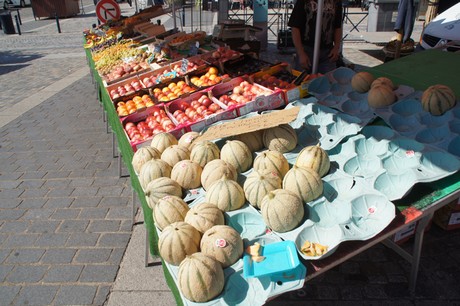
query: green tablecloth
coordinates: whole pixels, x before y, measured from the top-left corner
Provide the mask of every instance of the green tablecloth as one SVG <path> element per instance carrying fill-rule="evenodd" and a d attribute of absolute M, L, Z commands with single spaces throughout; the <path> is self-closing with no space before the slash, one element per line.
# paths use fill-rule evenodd
<path fill-rule="evenodd" d="M 398 84 L 410 86 L 422 91 L 434 84 L 443 84 L 449 86 L 455 92 L 458 101 L 460 97 L 460 53 L 445 52 L 438 50 L 428 50 L 408 56 L 403 57 L 375 67 L 366 69 L 376 77 L 384 76 L 389 78 L 394 82 Z M 401 210 L 408 206 L 413 206 L 420 210 L 425 210 L 431 207 L 435 202 L 460 189 L 460 173 L 458 172 L 448 177 L 438 181 L 423 185 L 423 187 L 417 189 L 410 195 L 395 203 Z"/>
<path fill-rule="evenodd" d="M 375 67 L 367 70 L 377 77 L 381 76 L 385 76 L 391 79 L 398 84 L 402 84 L 411 86 L 418 90 L 424 90 L 432 85 L 439 84 L 443 84 L 451 87 L 459 100 L 460 96 L 460 52 L 455 53 L 451 52 L 446 52 L 438 50 L 427 50 L 412 55 L 403 57 Z"/>

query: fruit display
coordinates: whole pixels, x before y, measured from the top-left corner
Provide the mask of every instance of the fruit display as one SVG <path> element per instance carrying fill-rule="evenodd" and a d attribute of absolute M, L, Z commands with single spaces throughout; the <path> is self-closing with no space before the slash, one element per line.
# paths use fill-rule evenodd
<path fill-rule="evenodd" d="M 216 61 L 224 62 L 230 60 L 230 59 L 234 59 L 239 57 L 243 54 L 239 52 L 226 47 L 219 47 L 214 51 L 212 53 L 212 59 Z"/>
<path fill-rule="evenodd" d="M 250 169 L 253 163 L 252 153 L 246 144 L 240 141 L 236 140 L 229 140 L 222 146 L 221 153 L 221 159 L 233 165 L 238 173 L 244 172 Z"/>
<path fill-rule="evenodd" d="M 284 189 L 276 189 L 278 190 L 271 191 L 262 199 L 261 206 L 261 213 L 266 225 L 275 231 L 280 232 L 287 232 L 297 227 L 300 223 L 304 215 L 304 204 L 301 198 L 292 192 Z"/>
<path fill-rule="evenodd" d="M 147 198 L 147 203 L 152 210 L 160 199 L 166 196 L 173 196 L 182 197 L 182 189 L 180 185 L 175 181 L 168 177 L 160 177 L 149 182 L 145 190 L 145 194 Z"/>
<path fill-rule="evenodd" d="M 289 170 L 289 164 L 286 158 L 281 152 L 277 151 L 265 150 L 267 151 L 262 152 L 254 159 L 254 163 L 253 168 L 256 170 L 261 170 L 265 169 L 274 172 L 282 179 L 283 179 L 285 175 Z"/>
<path fill-rule="evenodd" d="M 216 113 L 224 111 L 220 105 L 214 102 L 206 94 L 202 94 L 198 96 L 195 96 L 193 100 L 189 102 L 183 100 L 171 102 L 168 106 L 169 111 L 170 111 L 175 119 L 181 124 L 188 124 L 196 122 Z"/>
<path fill-rule="evenodd" d="M 139 174 L 140 169 L 144 163 L 152 159 L 157 159 L 161 157 L 161 156 L 160 152 L 156 149 L 152 147 L 140 147 L 134 154 L 132 159 L 132 163 L 133 167 L 137 174 L 138 172 Z"/>
<path fill-rule="evenodd" d="M 178 182 L 181 187 L 185 189 L 191 189 L 200 187 L 201 185 L 200 179 L 201 179 L 202 168 L 199 164 L 194 162 L 190 160 L 183 160 L 177 163 L 176 163 L 172 170 L 171 174 L 171 178 L 177 182 Z"/>
<path fill-rule="evenodd" d="M 123 77 L 136 73 L 143 71 L 150 68 L 149 64 L 145 61 L 146 57 L 145 52 L 143 55 L 137 56 L 130 60 L 129 62 L 116 64 L 106 69 L 100 69 L 100 73 L 102 78 L 108 83 L 113 82 Z"/>
<path fill-rule="evenodd" d="M 190 82 L 194 85 L 198 87 L 206 87 L 214 85 L 219 84 L 223 79 L 228 78 L 228 75 L 220 76 L 218 75 L 219 73 L 218 69 L 214 67 L 210 67 L 206 73 L 202 75 L 198 76 L 193 76 L 190 78 Z"/>
<path fill-rule="evenodd" d="M 282 183 L 281 179 L 275 172 L 264 169 L 260 170 L 256 170 L 250 173 L 244 183 L 243 188 L 246 198 L 251 205 L 259 209 L 261 208 L 262 199 L 271 191 L 282 188 Z"/>
<path fill-rule="evenodd" d="M 284 153 L 292 151 L 297 145 L 298 138 L 296 132 L 289 124 L 283 124 L 278 126 L 264 130 L 263 137 L 263 141 L 266 148 L 273 151 L 278 151 Z"/>
<path fill-rule="evenodd" d="M 257 130 L 257 131 L 241 134 L 233 136 L 232 139 L 241 141 L 245 143 L 249 148 L 251 152 L 255 152 L 260 150 L 264 148 L 263 139 L 263 130 Z"/>
<path fill-rule="evenodd" d="M 185 222 L 176 222 L 165 227 L 159 236 L 158 245 L 160 256 L 167 262 L 173 265 L 177 266 L 185 259 L 187 255 L 191 255 L 199 251 L 201 236 L 200 232 L 191 225 Z"/>
<path fill-rule="evenodd" d="M 184 220 L 185 216 L 189 210 L 187 203 L 181 198 L 176 196 L 172 196 L 168 195 L 160 199 L 154 207 L 153 210 L 153 216 L 156 226 L 161 230 L 162 230 L 171 224 L 175 222 L 179 222 Z"/>
<path fill-rule="evenodd" d="M 229 107 L 234 106 L 245 104 L 249 102 L 254 100 L 257 96 L 270 95 L 272 91 L 264 88 L 256 84 L 252 84 L 247 81 L 242 81 L 234 87 L 231 92 L 229 92 L 218 97 L 218 100 Z"/>
<path fill-rule="evenodd" d="M 362 71 L 364 72 L 359 72 L 355 74 L 352 78 L 351 83 L 352 89 L 360 93 L 364 93 L 367 92 L 371 88 L 371 84 L 373 83 L 375 79 L 373 75 L 371 73 Z"/>
<path fill-rule="evenodd" d="M 202 31 L 196 31 L 198 32 L 189 33 L 176 37 L 169 42 L 170 47 L 177 47 L 186 43 L 192 42 L 195 41 L 201 41 L 205 38 L 206 34 L 206 32 Z"/>
<path fill-rule="evenodd" d="M 200 133 L 193 131 L 183 134 L 179 139 L 177 143 L 188 148 L 193 151 L 194 141 L 198 136 L 200 136 Z"/>
<path fill-rule="evenodd" d="M 213 142 L 209 141 L 203 141 L 196 143 L 193 147 L 191 151 L 190 158 L 193 161 L 197 163 L 202 167 L 203 167 L 212 160 L 217 159 L 220 157 L 220 150 L 218 146 Z"/>
<path fill-rule="evenodd" d="M 164 86 L 160 87 L 156 87 L 152 89 L 152 93 L 156 100 L 160 102 L 168 102 L 172 100 L 176 99 L 182 95 L 196 91 L 196 88 L 188 85 L 185 81 L 181 80 L 177 82 L 172 82 Z"/>
<path fill-rule="evenodd" d="M 283 189 L 291 191 L 297 195 L 306 203 L 314 200 L 321 196 L 323 192 L 323 184 L 321 178 L 318 173 L 313 170 L 308 168 L 304 168 L 294 165 L 286 174 L 283 180 Z"/>
<path fill-rule="evenodd" d="M 107 89 L 112 100 L 115 100 L 121 98 L 119 97 L 127 96 L 139 91 L 143 88 L 144 88 L 140 81 L 136 78 L 136 79 L 130 81 L 124 82 L 119 83 L 119 85 L 115 84 L 111 86 L 110 85 Z"/>
<path fill-rule="evenodd" d="M 164 110 L 158 107 L 154 107 L 151 114 L 146 117 L 146 119 L 136 123 L 132 122 L 127 122 L 124 127 L 125 130 L 131 142 L 137 142 L 144 141 L 148 139 L 152 136 L 164 132 L 168 132 L 174 130 L 176 127 L 170 118 L 169 118 Z"/>
<path fill-rule="evenodd" d="M 296 86 L 295 84 L 291 83 L 295 78 L 296 77 L 292 75 L 285 71 L 281 72 L 275 75 L 264 74 L 264 75 L 254 78 L 254 82 L 255 82 L 263 86 L 273 90 L 278 89 L 283 89 L 287 90 L 295 88 Z"/>
<path fill-rule="evenodd" d="M 139 181 L 143 189 L 146 190 L 149 183 L 154 180 L 161 177 L 170 177 L 171 171 L 171 167 L 167 163 L 160 159 L 153 159 L 146 162 L 141 168 L 139 174 Z"/>
<path fill-rule="evenodd" d="M 221 159 L 215 159 L 206 164 L 206 165 L 203 169 L 201 177 L 201 183 L 202 187 L 206 190 L 216 181 L 223 177 L 229 178 L 236 181 L 238 174 L 236 168 L 231 164 Z"/>
<path fill-rule="evenodd" d="M 108 82 L 110 82 L 137 71 L 148 68 L 148 64 L 144 61 L 149 57 L 145 49 L 132 47 L 133 41 L 129 40 L 122 40 L 100 51 L 91 53 L 95 64 L 95 68 L 104 79 Z"/>
<path fill-rule="evenodd" d="M 244 246 L 243 241 L 239 233 L 233 228 L 227 225 L 215 225 L 204 233 L 201 240 L 200 247 L 202 253 L 215 259 L 225 268 L 233 264 L 242 257 Z"/>
<path fill-rule="evenodd" d="M 205 64 L 203 62 L 195 61 L 187 61 L 186 64 L 182 65 L 182 62 L 176 62 L 152 72 L 147 73 L 146 75 L 141 77 L 142 82 L 146 88 L 152 87 L 157 84 L 162 83 L 167 81 L 187 74 L 198 69 L 201 65 Z"/>
<path fill-rule="evenodd" d="M 136 96 L 132 98 L 132 99 L 125 102 L 123 101 L 117 103 L 117 113 L 120 117 L 129 115 L 141 109 L 155 105 L 154 104 L 154 103 L 150 97 L 149 95 L 143 95 L 142 97 L 140 96 Z"/>
<path fill-rule="evenodd" d="M 385 83 L 380 84 L 382 85 L 377 85 L 375 86 L 371 85 L 371 88 L 368 93 L 368 103 L 370 107 L 376 108 L 380 108 L 385 107 L 391 105 L 395 102 L 396 102 L 397 98 L 391 86 L 392 85 L 385 85 Z"/>
<path fill-rule="evenodd" d="M 422 106 L 424 110 L 436 116 L 440 116 L 450 109 L 454 107 L 456 103 L 456 99 L 455 94 L 451 88 L 447 86 L 438 84 L 428 87 L 423 93 L 421 100 Z"/>
<path fill-rule="evenodd" d="M 216 205 L 204 202 L 203 202 L 192 207 L 187 213 L 185 217 L 185 222 L 189 223 L 194 227 L 202 234 L 212 227 L 216 225 L 225 225 L 225 220 L 224 213 Z"/>
<path fill-rule="evenodd" d="M 221 210 L 226 212 L 235 210 L 241 208 L 244 204 L 246 199 L 244 193 L 243 188 L 235 181 L 224 177 L 219 180 L 213 183 L 206 193 L 205 202 L 213 204 L 217 206 Z"/>
<path fill-rule="evenodd" d="M 328 246 L 313 242 L 306 240 L 302 246 L 301 248 L 301 252 L 307 256 L 313 257 L 318 256 L 320 256 L 324 254 L 328 251 Z"/>
<path fill-rule="evenodd" d="M 329 171 L 330 167 L 330 160 L 327 152 L 318 145 L 314 146 L 308 146 L 302 149 L 299 153 L 295 161 L 295 165 L 299 167 L 312 169 L 316 172 L 322 177 L 326 175 Z"/>
<path fill-rule="evenodd" d="M 394 90 L 398 87 L 394 85 L 394 83 L 388 78 L 384 77 L 380 77 L 376 79 L 371 83 L 371 88 L 378 86 L 383 85 L 390 87 L 393 91 Z"/>
<path fill-rule="evenodd" d="M 184 296 L 192 302 L 206 302 L 211 300 L 220 294 L 224 288 L 225 280 L 223 269 L 220 263 L 216 260 L 199 252 L 197 252 L 185 258 L 179 266 L 178 275 L 178 286 Z"/>
<path fill-rule="evenodd" d="M 176 137 L 170 133 L 164 132 L 155 135 L 152 139 L 150 146 L 154 147 L 155 148 L 161 153 L 163 153 L 165 149 L 173 145 L 178 144 Z M 164 114 L 166 113 L 162 113 L 160 114 Z"/>
<path fill-rule="evenodd" d="M 172 167 L 181 160 L 190 159 L 190 152 L 188 148 L 182 146 L 177 144 L 178 145 L 172 145 L 164 150 L 162 154 L 161 155 L 161 159 L 165 161 Z"/>

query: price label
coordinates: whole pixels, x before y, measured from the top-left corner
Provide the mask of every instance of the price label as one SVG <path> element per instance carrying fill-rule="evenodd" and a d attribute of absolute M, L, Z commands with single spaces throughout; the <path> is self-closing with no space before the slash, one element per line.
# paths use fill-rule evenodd
<path fill-rule="evenodd" d="M 194 56 L 198 54 L 199 46 L 200 45 L 198 41 L 195 44 L 190 47 L 189 55 L 192 56 Z"/>
<path fill-rule="evenodd" d="M 161 45 L 158 44 L 154 46 L 153 54 L 154 53 L 160 53 L 161 51 Z"/>
<path fill-rule="evenodd" d="M 155 61 L 155 56 L 152 54 L 147 60 L 148 64 L 150 64 Z"/>
<path fill-rule="evenodd" d="M 188 59 L 184 58 L 182 60 L 181 68 L 181 72 L 185 74 L 187 71 L 189 62 Z"/>

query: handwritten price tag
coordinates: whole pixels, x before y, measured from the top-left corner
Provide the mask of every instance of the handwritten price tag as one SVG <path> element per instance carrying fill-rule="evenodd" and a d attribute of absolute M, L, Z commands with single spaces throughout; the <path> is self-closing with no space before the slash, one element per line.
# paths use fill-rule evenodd
<path fill-rule="evenodd" d="M 182 60 L 181 68 L 181 72 L 185 74 L 186 73 L 188 69 L 188 65 L 189 63 L 188 59 L 184 58 Z"/>

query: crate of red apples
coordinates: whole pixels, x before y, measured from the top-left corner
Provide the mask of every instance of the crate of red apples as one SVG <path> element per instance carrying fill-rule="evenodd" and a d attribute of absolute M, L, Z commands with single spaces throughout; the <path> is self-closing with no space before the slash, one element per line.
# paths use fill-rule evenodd
<path fill-rule="evenodd" d="M 152 139 L 153 135 L 163 132 L 169 132 L 178 138 L 185 133 L 184 129 L 177 126 L 169 116 L 163 106 L 152 106 L 152 107 L 145 109 L 145 111 L 133 114 L 122 119 L 122 123 L 127 137 L 134 151 L 143 143 Z"/>
<path fill-rule="evenodd" d="M 226 106 L 230 109 L 236 109 L 239 117 L 250 112 L 268 110 L 278 108 L 285 105 L 283 93 L 280 89 L 273 90 L 249 81 L 241 77 L 237 77 L 227 82 L 217 85 L 211 89 L 211 93 L 214 99 L 215 99 Z"/>
<path fill-rule="evenodd" d="M 218 101 L 212 98 L 209 90 L 206 90 L 194 93 L 184 99 L 180 99 L 167 104 L 167 110 L 172 116 L 177 123 L 187 131 L 201 131 L 204 127 L 221 120 L 233 119 L 237 117 L 238 114 L 236 109 L 229 109 Z"/>

